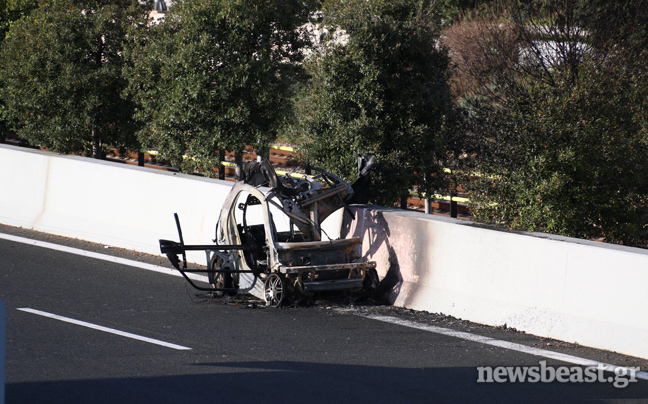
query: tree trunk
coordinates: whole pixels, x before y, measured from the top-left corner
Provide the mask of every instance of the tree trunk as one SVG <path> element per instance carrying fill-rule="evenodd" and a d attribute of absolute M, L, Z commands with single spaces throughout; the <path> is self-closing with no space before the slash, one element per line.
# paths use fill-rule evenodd
<path fill-rule="evenodd" d="M 95 127 L 92 128 L 93 158 L 96 159 L 100 159 L 102 158 L 101 147 L 101 140 L 99 135 Z"/>
<path fill-rule="evenodd" d="M 406 195 L 402 195 L 401 198 L 400 205 L 401 209 L 407 209 L 407 205 L 408 195 L 404 194 Z"/>
<path fill-rule="evenodd" d="M 225 167 L 223 163 L 225 160 L 225 151 L 223 150 L 219 150 L 219 161 L 220 161 L 218 169 L 218 178 L 222 180 L 225 180 Z"/>

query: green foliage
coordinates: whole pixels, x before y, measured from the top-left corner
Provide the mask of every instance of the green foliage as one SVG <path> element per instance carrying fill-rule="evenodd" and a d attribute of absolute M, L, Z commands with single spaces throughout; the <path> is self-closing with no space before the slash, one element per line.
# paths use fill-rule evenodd
<path fill-rule="evenodd" d="M 633 0 L 617 1 L 595 0 L 579 0 L 577 7 L 578 23 L 591 33 L 593 43 L 597 48 L 606 50 L 617 47 L 629 47 L 639 51 L 648 48 L 648 0 Z"/>
<path fill-rule="evenodd" d="M 455 37 L 468 32 L 474 38 L 488 38 L 485 46 L 473 46 L 467 54 L 463 49 L 452 49 L 453 54 L 465 56 L 459 60 L 463 82 L 472 85 L 460 101 L 464 109 L 463 136 L 459 144 L 463 152 L 464 172 L 474 215 L 477 220 L 529 231 L 538 231 L 585 238 L 602 237 L 607 241 L 645 247 L 648 240 L 648 164 L 645 159 L 648 148 L 648 75 L 645 46 L 641 46 L 642 29 L 627 21 L 641 21 L 643 12 L 636 9 L 640 1 L 616 2 L 546 0 L 523 2 L 507 0 L 502 2 L 500 21 L 510 21 L 509 25 L 476 19 L 472 30 L 453 28 Z M 479 42 L 454 37 L 454 44 L 462 45 Z M 552 56 L 548 49 L 556 50 Z"/>
<path fill-rule="evenodd" d="M 27 15 L 38 6 L 36 0 L 0 0 L 0 45 L 10 27 L 11 23 Z"/>
<path fill-rule="evenodd" d="M 290 84 L 299 73 L 300 49 L 305 43 L 296 29 L 308 20 L 309 4 L 299 0 L 218 0 L 190 1 L 175 1 L 163 23 L 153 27 L 145 36 L 139 37 L 129 53 L 134 66 L 127 72 L 132 81 L 131 91 L 139 103 L 138 118 L 148 123 L 139 136 L 147 146 L 158 148 L 161 156 L 182 167 L 184 171 L 201 170 L 208 175 L 212 174 L 211 168 L 218 162 L 218 149 L 240 151 L 247 145 L 266 146 L 275 139 L 277 131 L 287 111 Z M 184 153 L 192 158 L 183 161 Z"/>
<path fill-rule="evenodd" d="M 381 166 L 374 176 L 373 198 L 375 202 L 390 205 L 414 186 L 426 192 L 438 185 L 441 169 L 445 140 L 445 122 L 451 111 L 450 99 L 446 81 L 448 58 L 445 51 L 436 47 L 440 23 L 439 15 L 430 1 L 333 0 L 326 3 L 323 25 L 328 27 L 329 36 L 324 38 L 323 45 L 308 59 L 307 68 L 311 78 L 297 104 L 299 118 L 298 129 L 307 139 L 301 150 L 307 161 L 350 179 L 355 177 L 355 161 L 354 152 L 375 154 Z"/>
<path fill-rule="evenodd" d="M 126 83 L 121 72 L 124 64 L 123 47 L 127 32 L 135 25 L 146 21 L 147 9 L 136 0 L 94 1 L 53 1 L 42 1 L 40 7 L 27 16 L 13 23 L 0 52 L 0 74 L 4 83 L 1 95 L 10 115 L 17 124 L 16 131 L 24 139 L 62 153 L 92 153 L 94 140 L 125 148 L 137 148 L 132 118 L 133 103 L 121 96 Z"/>
<path fill-rule="evenodd" d="M 459 20 L 464 15 L 487 4 L 495 2 L 497 0 L 442 0 L 442 4 L 440 10 L 444 19 L 449 24 Z"/>
<path fill-rule="evenodd" d="M 28 14 L 37 7 L 36 0 L 0 0 L 0 50 L 4 39 L 12 23 Z M 3 101 L 0 98 L 0 143 L 3 142 L 10 124 L 10 120 L 7 109 Z M 2 80 L 0 76 L 0 89 L 3 85 Z"/>
<path fill-rule="evenodd" d="M 645 119 L 648 108 L 648 76 L 645 69 L 633 69 L 628 65 L 614 66 L 614 60 L 608 59 L 610 65 L 602 66 L 590 60 L 582 64 L 578 80 L 575 85 L 568 76 L 558 80 L 554 87 L 543 84 L 529 86 L 497 107 L 483 106 L 472 111 L 477 114 L 478 129 L 485 134 L 480 141 L 477 171 L 484 175 L 470 182 L 473 210 L 477 220 L 507 225 L 513 228 L 587 238 L 603 236 L 608 241 L 632 245 L 644 245 L 648 239 L 648 163 L 645 158 L 648 152 L 648 126 Z"/>

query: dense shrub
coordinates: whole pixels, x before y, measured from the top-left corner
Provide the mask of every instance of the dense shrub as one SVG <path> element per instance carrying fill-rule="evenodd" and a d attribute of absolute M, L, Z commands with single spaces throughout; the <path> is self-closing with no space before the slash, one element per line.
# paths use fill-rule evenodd
<path fill-rule="evenodd" d="M 127 71 L 131 83 L 130 90 L 139 104 L 137 118 L 147 124 L 138 136 L 146 146 L 158 148 L 162 158 L 168 159 L 185 171 L 199 170 L 208 175 L 214 174 L 212 169 L 219 161 L 219 150 L 240 151 L 247 145 L 266 146 L 275 139 L 277 131 L 289 108 L 289 90 L 300 70 L 301 48 L 305 43 L 297 28 L 308 20 L 309 2 L 294 0 L 275 0 L 259 2 L 255 0 L 210 0 L 200 1 L 178 0 L 167 14 L 163 23 L 152 27 L 144 36 L 138 38 L 128 52 L 134 66 Z"/>
<path fill-rule="evenodd" d="M 312 55 L 307 63 L 307 70 L 311 77 L 308 85 L 298 103 L 300 121 L 296 130 L 304 134 L 307 140 L 301 149 L 307 160 L 351 179 L 355 177 L 356 163 L 354 153 L 372 153 L 382 165 L 374 174 L 373 201 L 390 205 L 415 186 L 423 190 L 433 190 L 441 176 L 432 177 L 432 173 L 441 173 L 446 140 L 446 122 L 451 111 L 450 97 L 447 85 L 448 53 L 436 45 L 440 27 L 439 14 L 430 1 L 392 0 L 353 0 L 349 1 L 329 1 L 326 5 L 323 23 L 337 39 L 324 40 L 325 45 Z"/>
<path fill-rule="evenodd" d="M 515 2 L 500 17 L 523 15 L 518 21 L 507 19 L 514 27 L 507 31 L 487 31 L 496 38 L 480 49 L 488 54 L 471 51 L 490 63 L 478 70 L 467 68 L 465 81 L 473 84 L 472 91 L 465 91 L 460 101 L 464 107 L 463 137 L 465 150 L 464 169 L 476 219 L 524 230 L 540 231 L 587 238 L 603 236 L 607 241 L 644 246 L 648 240 L 648 162 L 644 159 L 648 149 L 648 126 L 646 122 L 648 107 L 648 73 L 645 63 L 646 51 L 632 43 L 611 36 L 604 45 L 596 30 L 585 30 L 587 15 L 581 13 L 576 2 L 559 3 L 546 1 L 530 15 Z M 517 32 L 515 52 L 506 52 L 511 32 Z M 557 24 L 552 26 L 541 25 L 544 20 Z M 497 62 L 497 56 L 507 59 Z"/>
<path fill-rule="evenodd" d="M 127 85 L 121 71 L 125 63 L 123 50 L 127 34 L 134 26 L 146 24 L 147 8 L 134 0 L 96 0 L 92 1 L 52 0 L 39 2 L 39 8 L 12 24 L 1 49 L 0 58 L 1 95 L 9 116 L 13 120 L 18 135 L 34 144 L 39 144 L 57 152 L 90 154 L 101 157 L 101 143 L 128 148 L 137 148 L 134 122 L 132 118 L 134 104 L 121 93 Z"/>

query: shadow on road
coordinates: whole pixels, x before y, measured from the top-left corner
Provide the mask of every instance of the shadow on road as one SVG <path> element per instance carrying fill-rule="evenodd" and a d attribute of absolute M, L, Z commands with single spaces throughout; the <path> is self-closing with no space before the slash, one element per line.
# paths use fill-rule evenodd
<path fill-rule="evenodd" d="M 157 403 L 253 403 L 257 402 L 282 403 L 398 403 L 563 403 L 612 402 L 617 399 L 626 402 L 648 402 L 648 384 L 644 381 L 631 384 L 624 389 L 618 389 L 609 384 L 516 383 L 492 384 L 477 383 L 477 369 L 468 367 L 432 368 L 400 368 L 384 366 L 364 366 L 322 363 L 281 361 L 259 361 L 188 364 L 186 370 L 197 374 L 169 376 L 15 383 L 7 385 L 7 403 Z"/>

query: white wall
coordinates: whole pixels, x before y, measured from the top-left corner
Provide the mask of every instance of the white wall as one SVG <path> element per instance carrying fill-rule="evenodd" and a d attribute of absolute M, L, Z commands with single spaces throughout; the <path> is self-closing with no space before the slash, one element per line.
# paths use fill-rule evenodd
<path fill-rule="evenodd" d="M 489 325 L 507 325 L 527 332 L 648 358 L 648 251 L 560 237 L 495 230 L 469 222 L 416 213 L 371 207 L 354 209 L 359 220 L 351 221 L 339 211 L 330 223 L 342 223 L 342 235 L 360 235 L 363 239 L 364 255 L 376 261 L 384 286 L 389 286 L 390 296 L 395 305 L 445 314 Z M 49 153 L 0 145 L 0 222 L 159 255 L 158 238 L 177 240 L 173 212 L 180 213 L 186 244 L 208 244 L 214 236 L 214 228 L 221 206 L 233 183 L 77 157 L 60 156 Z M 194 262 L 204 263 L 204 254 L 190 256 Z"/>
<path fill-rule="evenodd" d="M 346 223 L 346 233 L 363 237 L 364 257 L 377 261 L 379 274 L 390 287 L 390 298 L 395 305 L 445 314 L 480 323 L 499 326 L 505 325 L 534 334 L 648 358 L 648 259 L 647 250 L 548 235 L 503 231 L 460 220 L 374 207 L 370 208 L 354 208 L 358 220 Z"/>
<path fill-rule="evenodd" d="M 4 145 L 0 145 L 0 222 L 6 224 L 62 235 L 153 254 L 159 254 L 158 238 L 178 240 L 173 213 L 179 213 L 186 244 L 209 244 L 215 235 L 215 227 L 221 206 L 232 185 L 228 182 L 72 156 L 62 156 L 44 152 Z M 194 253 L 190 257 L 196 262 L 205 264 L 204 253 Z"/>

